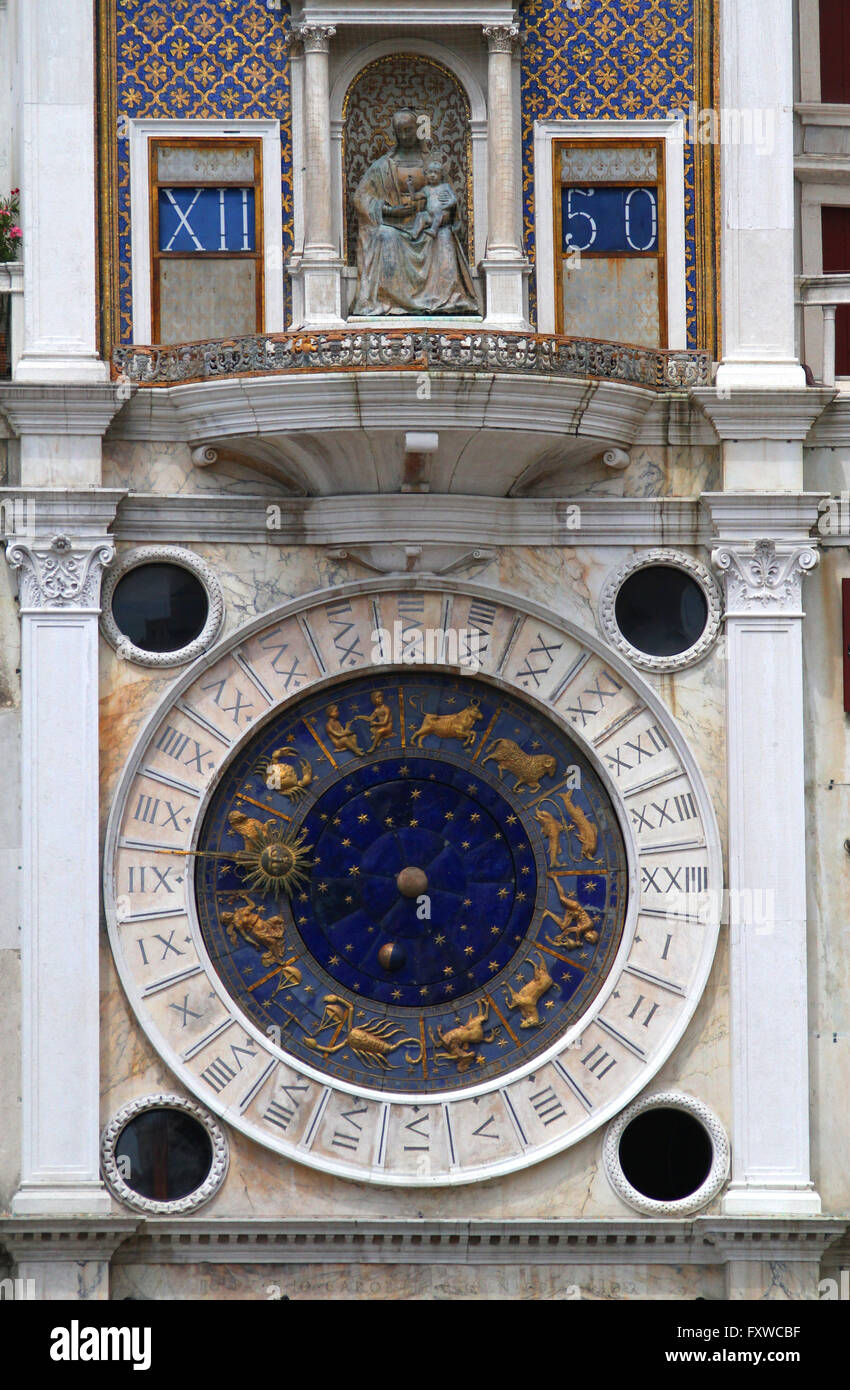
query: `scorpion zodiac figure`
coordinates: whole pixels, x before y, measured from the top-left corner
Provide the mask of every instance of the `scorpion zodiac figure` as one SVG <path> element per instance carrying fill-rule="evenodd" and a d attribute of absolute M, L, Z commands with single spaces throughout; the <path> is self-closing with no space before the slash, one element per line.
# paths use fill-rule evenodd
<path fill-rule="evenodd" d="M 458 1073 L 466 1072 L 477 1058 L 476 1049 L 477 1045 L 489 1043 L 502 1031 L 498 1027 L 490 1032 L 485 1032 L 484 1025 L 489 1015 L 489 1001 L 480 999 L 477 1005 L 469 1014 L 465 1022 L 444 1033 L 440 1024 L 436 1030 L 436 1037 L 433 1029 L 429 1030 L 435 1058 L 442 1058 L 456 1062 Z"/>
<path fill-rule="evenodd" d="M 311 764 L 304 757 L 300 758 L 300 777 L 295 767 L 288 764 L 287 759 L 295 759 L 297 755 L 294 745 L 291 743 L 274 751 L 270 759 L 260 759 L 255 765 L 255 771 L 263 777 L 268 790 L 275 791 L 293 801 L 305 794 L 313 779 Z"/>
<path fill-rule="evenodd" d="M 422 1060 L 423 1044 L 415 1039 L 399 1035 L 402 1030 L 389 1019 L 378 1022 L 372 1019 L 354 1027 L 354 1005 L 333 994 L 323 997 L 324 1010 L 321 1021 L 314 1035 L 305 1038 L 306 1045 L 319 1052 L 325 1057 L 347 1048 L 366 1066 L 387 1069 L 398 1065 L 389 1061 L 390 1053 L 406 1044 L 415 1050 L 404 1054 L 406 1063 L 413 1066 Z M 317 1035 L 327 1029 L 335 1029 L 328 1045 L 317 1042 Z M 345 1037 L 337 1042 L 344 1031 Z"/>

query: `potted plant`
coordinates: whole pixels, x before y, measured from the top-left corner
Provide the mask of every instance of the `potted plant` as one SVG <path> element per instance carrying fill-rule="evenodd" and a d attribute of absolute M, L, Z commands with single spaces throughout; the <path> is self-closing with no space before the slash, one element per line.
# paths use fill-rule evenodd
<path fill-rule="evenodd" d="M 0 198 L 0 264 L 9 264 L 17 261 L 22 235 L 19 223 L 20 207 L 20 195 L 18 189 L 13 189 L 8 197 Z M 11 361 L 10 331 L 12 298 L 10 293 L 0 293 L 0 378 L 10 375 Z M 8 271 L 5 276 L 0 277 L 0 289 L 4 280 L 8 279 L 10 289 L 12 282 L 12 272 Z"/>

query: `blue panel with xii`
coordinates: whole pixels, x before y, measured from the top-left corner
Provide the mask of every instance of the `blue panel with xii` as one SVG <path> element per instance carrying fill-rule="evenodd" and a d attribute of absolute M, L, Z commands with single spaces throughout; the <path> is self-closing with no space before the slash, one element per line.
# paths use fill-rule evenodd
<path fill-rule="evenodd" d="M 165 252 L 194 253 L 205 252 L 252 252 L 255 248 L 255 190 L 250 187 L 193 187 L 180 186 L 159 188 L 159 250 Z"/>

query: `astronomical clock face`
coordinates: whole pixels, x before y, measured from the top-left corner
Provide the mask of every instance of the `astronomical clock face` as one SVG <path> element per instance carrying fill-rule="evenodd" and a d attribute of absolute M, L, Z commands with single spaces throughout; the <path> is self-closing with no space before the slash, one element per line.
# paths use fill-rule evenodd
<path fill-rule="evenodd" d="M 521 1166 L 573 1143 L 627 1102 L 665 1059 L 693 1011 L 710 965 L 717 929 L 708 892 L 719 870 L 713 821 L 681 737 L 631 685 L 619 662 L 536 612 L 522 612 L 497 597 L 450 588 L 399 592 L 379 581 L 341 599 L 317 597 L 229 642 L 199 674 L 193 667 L 141 738 L 112 815 L 107 895 L 113 948 L 126 990 L 156 1047 L 199 1098 L 258 1140 L 299 1161 L 361 1179 L 409 1184 L 469 1181 Z M 373 665 L 373 633 L 402 619 L 410 646 L 414 607 L 422 630 L 475 633 L 481 671 Z"/>

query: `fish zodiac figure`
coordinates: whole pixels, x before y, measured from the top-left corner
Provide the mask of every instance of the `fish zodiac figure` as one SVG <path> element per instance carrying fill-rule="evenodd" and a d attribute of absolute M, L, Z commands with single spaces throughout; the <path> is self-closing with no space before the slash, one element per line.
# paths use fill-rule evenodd
<path fill-rule="evenodd" d="M 295 767 L 288 764 L 287 759 L 295 760 L 298 756 L 293 743 L 274 751 L 270 759 L 260 759 L 255 766 L 255 771 L 263 777 L 268 790 L 275 791 L 291 800 L 295 800 L 306 793 L 313 780 L 313 772 L 310 763 L 304 758 L 300 756 L 300 776 Z"/>
<path fill-rule="evenodd" d="M 560 811 L 554 797 L 546 797 L 535 812 L 535 817 L 547 842 L 547 853 L 550 870 L 561 866 L 561 836 L 577 835 L 582 859 L 595 860 L 598 843 L 598 828 L 575 802 L 570 792 L 560 792 L 560 796 L 567 814 L 567 820 Z M 557 814 L 553 815 L 544 809 L 546 800 L 556 807 Z"/>
<path fill-rule="evenodd" d="M 479 700 L 473 698 L 468 706 L 454 714 L 442 715 L 424 712 L 421 702 L 416 701 L 415 697 L 410 697 L 410 705 L 418 711 L 423 721 L 419 729 L 411 735 L 411 746 L 422 748 L 424 738 L 431 736 L 443 739 L 456 739 L 460 741 L 465 749 L 475 744 L 476 734 L 472 726 L 482 717 Z"/>
<path fill-rule="evenodd" d="M 542 955 L 537 952 L 537 964 L 529 957 L 525 963 L 532 966 L 532 977 L 517 991 L 507 984 L 503 987 L 507 1006 L 512 1009 L 519 1009 L 522 1015 L 522 1021 L 520 1025 L 522 1029 L 539 1026 L 541 1022 L 538 1011 L 538 1004 L 540 1000 L 554 984 Z"/>
<path fill-rule="evenodd" d="M 493 741 L 487 755 L 482 761 L 482 766 L 493 759 L 496 763 L 501 781 L 503 771 L 507 770 L 515 776 L 514 791 L 524 787 L 533 792 L 540 791 L 540 782 L 544 776 L 554 776 L 558 767 L 553 756 L 546 754 L 531 755 L 524 752 L 514 740 L 501 738 Z"/>
<path fill-rule="evenodd" d="M 354 1004 L 332 994 L 323 997 L 324 1012 L 320 1023 L 314 1034 L 305 1038 L 305 1044 L 326 1057 L 347 1048 L 367 1067 L 387 1069 L 398 1065 L 389 1061 L 390 1054 L 398 1048 L 407 1045 L 415 1050 L 404 1054 L 407 1065 L 414 1065 L 422 1060 L 423 1046 L 419 1040 L 399 1035 L 403 1030 L 390 1020 L 368 1020 L 354 1027 Z M 317 1041 L 317 1035 L 331 1027 L 334 1031 L 329 1045 L 321 1044 Z M 338 1041 L 344 1031 L 345 1037 Z"/>
<path fill-rule="evenodd" d="M 455 1061 L 459 1073 L 466 1072 L 477 1059 L 476 1045 L 489 1043 L 501 1033 L 498 1027 L 488 1033 L 483 1028 L 489 1017 L 489 1001 L 480 999 L 475 1009 L 471 1010 L 465 1022 L 446 1032 L 438 1024 L 435 1035 L 433 1028 L 429 1030 L 435 1058 Z"/>

